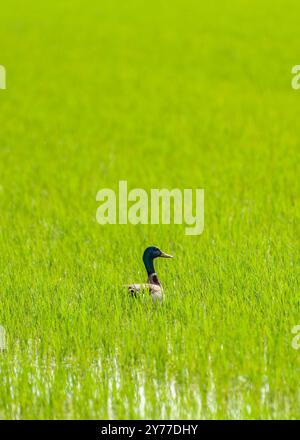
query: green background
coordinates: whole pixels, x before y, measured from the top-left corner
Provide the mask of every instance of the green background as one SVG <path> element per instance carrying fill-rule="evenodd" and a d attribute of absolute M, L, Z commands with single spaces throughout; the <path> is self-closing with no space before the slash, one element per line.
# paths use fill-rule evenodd
<path fill-rule="evenodd" d="M 299 377 L 300 353 L 291 347 L 293 325 L 299 324 L 299 226 L 300 92 L 291 89 L 291 67 L 300 63 L 299 38 L 299 1 L 241 0 L 206 2 L 197 0 L 136 1 L 32 1 L 11 0 L 0 5 L 0 63 L 7 69 L 7 90 L 0 90 L 0 321 L 7 333 L 7 350 L 0 354 L 0 418 L 298 418 L 300 409 Z M 129 188 L 205 188 L 205 232 L 199 237 L 187 237 L 183 225 L 113 225 L 101 226 L 96 222 L 96 192 L 102 188 L 117 188 L 118 180 L 127 180 Z M 159 308 L 146 301 L 131 301 L 122 285 L 146 280 L 141 258 L 144 247 L 154 244 L 175 255 L 174 260 L 158 260 L 156 268 L 165 289 L 166 302 Z"/>

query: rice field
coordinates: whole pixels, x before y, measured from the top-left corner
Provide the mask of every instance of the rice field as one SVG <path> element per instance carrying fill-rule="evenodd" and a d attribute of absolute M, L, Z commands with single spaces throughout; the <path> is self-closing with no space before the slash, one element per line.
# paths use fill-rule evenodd
<path fill-rule="evenodd" d="M 0 352 L 0 419 L 298 419 L 300 414 L 300 352 L 292 348 L 292 328 L 300 323 L 300 178 L 300 92 L 291 88 L 291 68 L 300 62 L 298 28 L 300 5 L 296 0 L 241 0 L 202 2 L 197 0 L 109 1 L 12 1 L 0 5 L 0 64 L 6 68 L 7 90 L 0 90 L 0 321 L 6 348 Z M 202 235 L 186 236 L 185 225 L 98 225 L 96 193 L 102 188 L 117 189 L 119 180 L 127 180 L 129 188 L 205 188 L 205 226 Z M 133 300 L 122 286 L 147 280 L 141 253 L 151 244 L 175 256 L 173 260 L 158 259 L 155 268 L 164 287 L 165 302 L 154 306 L 148 298 Z"/>

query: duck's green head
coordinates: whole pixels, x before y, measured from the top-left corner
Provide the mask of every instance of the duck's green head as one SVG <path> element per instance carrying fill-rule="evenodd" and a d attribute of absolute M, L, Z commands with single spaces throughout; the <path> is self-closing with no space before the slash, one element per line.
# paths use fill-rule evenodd
<path fill-rule="evenodd" d="M 143 261 L 145 265 L 148 275 L 153 273 L 155 272 L 154 267 L 153 261 L 154 259 L 159 257 L 168 258 L 173 258 L 173 256 L 165 253 L 161 251 L 158 247 L 152 246 L 145 249 L 143 256 Z"/>

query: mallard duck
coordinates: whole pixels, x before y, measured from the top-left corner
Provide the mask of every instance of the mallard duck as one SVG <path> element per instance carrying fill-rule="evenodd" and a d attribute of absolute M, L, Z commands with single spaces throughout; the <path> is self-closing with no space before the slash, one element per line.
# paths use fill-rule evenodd
<path fill-rule="evenodd" d="M 147 272 L 148 278 L 146 283 L 142 284 L 133 284 L 127 285 L 128 291 L 132 296 L 137 296 L 138 294 L 148 292 L 151 296 L 153 301 L 161 301 L 163 297 L 163 289 L 154 268 L 154 264 L 153 260 L 158 257 L 167 258 L 173 258 L 173 256 L 165 253 L 155 246 L 151 246 L 146 249 L 143 254 L 143 261 Z"/>

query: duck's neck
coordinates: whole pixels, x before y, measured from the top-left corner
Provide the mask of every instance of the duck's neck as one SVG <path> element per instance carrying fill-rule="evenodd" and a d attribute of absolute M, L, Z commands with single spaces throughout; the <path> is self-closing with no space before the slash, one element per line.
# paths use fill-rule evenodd
<path fill-rule="evenodd" d="M 145 266 L 148 276 L 148 283 L 152 284 L 161 285 L 154 268 L 153 258 L 146 258 L 144 261 Z"/>
<path fill-rule="evenodd" d="M 148 278 L 147 282 L 150 284 L 154 284 L 160 286 L 161 286 L 161 284 L 158 278 L 156 273 L 155 272 L 151 274 L 148 274 Z"/>

